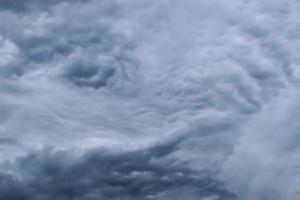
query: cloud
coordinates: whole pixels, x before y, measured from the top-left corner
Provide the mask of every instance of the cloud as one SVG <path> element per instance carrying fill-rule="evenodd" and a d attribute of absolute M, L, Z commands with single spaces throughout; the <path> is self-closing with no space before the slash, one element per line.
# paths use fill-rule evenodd
<path fill-rule="evenodd" d="M 22 1 L 12 0 L 1 0 L 0 3 L 0 9 L 5 10 L 9 10 L 13 11 L 17 13 L 21 13 L 33 11 L 31 10 L 36 9 L 40 9 L 44 10 L 50 7 L 51 6 L 64 2 L 71 2 L 68 0 L 60 1 L 56 0 L 52 0 L 44 2 L 39 1 L 35 0 L 26 0 Z"/>
<path fill-rule="evenodd" d="M 0 138 L 0 144 L 15 145 L 19 143 L 15 140 L 16 139 L 11 138 Z"/>
<path fill-rule="evenodd" d="M 204 198 L 211 199 L 235 199 L 234 195 L 224 189 L 222 183 L 212 178 L 204 171 L 193 170 L 186 167 L 171 159 L 166 159 L 167 155 L 173 152 L 173 148 L 178 145 L 172 142 L 141 150 L 125 152 L 111 152 L 103 150 L 94 150 L 87 152 L 80 156 L 75 156 L 71 152 L 55 151 L 48 149 L 38 152 L 33 152 L 17 160 L 14 167 L 16 168 L 15 177 L 7 174 L 1 174 L 0 197 L 10 199 L 100 199 L 173 199 L 172 192 L 180 196 L 181 191 L 190 190 L 194 191 L 195 199 Z"/>
<path fill-rule="evenodd" d="M 297 145 L 299 137 L 299 126 L 296 119 L 298 115 L 299 105 L 297 101 L 299 94 L 293 87 L 287 91 L 279 98 L 274 102 L 266 106 L 262 112 L 258 114 L 245 124 L 242 130 L 242 135 L 233 152 L 223 166 L 223 175 L 229 183 L 230 187 L 240 195 L 242 199 L 273 199 L 278 200 L 286 198 L 293 200 L 299 199 L 299 191 L 298 187 L 299 179 L 298 173 L 299 167 L 299 156 L 298 158 L 299 149 Z"/>
<path fill-rule="evenodd" d="M 271 117 L 278 108 L 283 109 L 277 113 L 290 113 L 295 109 L 283 105 L 285 92 L 298 87 L 299 75 L 299 14 L 297 1 L 270 0 L 236 1 L 226 2 L 218 0 L 193 0 L 186 2 L 164 0 L 160 1 L 134 0 L 45 1 L 27 0 L 20 1 L 0 1 L 0 27 L 0 135 L 2 185 L 0 195 L 7 199 L 51 199 L 56 198 L 93 199 L 95 194 L 117 199 L 148 198 L 161 199 L 168 198 L 195 199 L 207 197 L 207 199 L 233 198 L 230 193 L 237 193 L 237 199 L 265 198 L 294 199 L 289 188 L 281 185 L 267 187 L 277 173 L 288 167 L 275 161 L 278 153 L 288 164 L 292 158 L 288 156 L 292 151 L 292 139 L 296 133 L 281 137 L 282 132 L 289 132 L 288 125 L 299 128 L 285 120 L 280 129 L 272 131 L 274 126 Z M 292 180 L 286 173 L 295 173 L 288 170 L 279 178 L 297 183 L 296 177 Z M 267 139 L 257 137 L 258 127 L 268 129 L 262 133 Z M 72 155 L 72 150 L 86 153 L 77 157 Z M 219 179 L 224 179 L 227 190 L 223 190 Z M 280 146 L 279 150 L 269 149 L 269 145 Z M 156 145 L 167 140 L 169 145 Z M 164 175 L 171 180 L 166 185 Z M 238 173 L 241 166 L 246 173 Z M 277 101 L 276 107 L 267 106 Z M 109 149 L 108 151 L 94 150 L 99 148 Z M 296 95 L 290 95 L 290 99 L 297 99 Z M 50 146 L 54 150 L 42 150 Z M 213 182 L 217 182 L 216 186 L 209 186 Z M 263 124 L 270 119 L 270 125 Z M 286 144 L 289 150 L 283 150 Z M 98 163 L 107 163 L 107 167 Z M 278 145 L 282 139 L 284 144 Z M 264 163 L 270 158 L 270 163 Z"/>

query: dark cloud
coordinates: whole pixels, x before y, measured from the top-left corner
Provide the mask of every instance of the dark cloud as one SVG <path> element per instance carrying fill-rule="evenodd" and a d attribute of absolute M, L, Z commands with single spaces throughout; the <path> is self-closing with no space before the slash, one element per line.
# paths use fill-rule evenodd
<path fill-rule="evenodd" d="M 0 145 L 18 145 L 18 143 L 16 139 L 8 137 L 3 137 L 5 138 L 0 138 Z"/>
<path fill-rule="evenodd" d="M 14 11 L 18 13 L 28 12 L 34 9 L 38 9 L 45 10 L 54 5 L 65 2 L 87 1 L 89 0 L 73 0 L 75 1 L 66 0 L 60 1 L 62 0 L 49 0 L 45 1 L 33 0 L 21 0 L 23 1 L 15 0 L 1 0 L 0 3 L 0 9 L 5 10 L 9 10 Z"/>
<path fill-rule="evenodd" d="M 107 86 L 108 83 L 111 78 L 114 74 L 115 72 L 115 68 L 101 69 L 101 67 L 90 65 L 86 66 L 81 63 L 76 63 L 78 64 L 73 65 L 70 70 L 66 73 L 65 77 L 70 80 L 74 83 L 79 86 L 92 87 L 96 89 Z"/>
<path fill-rule="evenodd" d="M 121 153 L 104 150 L 95 150 L 87 152 L 79 157 L 74 156 L 71 152 L 57 151 L 46 149 L 41 152 L 35 152 L 17 160 L 15 166 L 17 170 L 16 177 L 11 176 L 7 174 L 1 174 L 0 179 L 0 198 L 9 200 L 20 199 L 29 199 L 33 200 L 50 199 L 62 200 L 67 199 L 89 200 L 104 199 L 114 199 L 118 200 L 125 199 L 162 199 L 173 199 L 167 195 L 171 192 L 179 194 L 181 189 L 188 188 L 192 188 L 195 192 L 197 199 L 207 197 L 211 197 L 222 200 L 231 200 L 236 199 L 234 195 L 224 189 L 224 185 L 219 181 L 210 177 L 209 173 L 192 169 L 167 157 L 174 149 L 178 145 L 179 141 L 172 141 L 170 142 L 142 150 L 125 152 Z"/>

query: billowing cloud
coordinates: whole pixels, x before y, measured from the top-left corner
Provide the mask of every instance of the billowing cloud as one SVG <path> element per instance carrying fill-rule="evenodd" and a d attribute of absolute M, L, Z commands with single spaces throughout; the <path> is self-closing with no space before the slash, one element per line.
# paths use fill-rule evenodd
<path fill-rule="evenodd" d="M 164 157 L 172 152 L 176 147 L 178 142 L 171 142 L 145 149 L 120 153 L 116 153 L 103 150 L 95 150 L 87 152 L 80 156 L 75 156 L 70 152 L 54 152 L 50 149 L 46 149 L 40 152 L 31 153 L 26 156 L 17 160 L 14 166 L 16 169 L 15 176 L 7 174 L 1 174 L 0 197 L 7 199 L 86 199 L 94 200 L 95 199 L 178 199 L 182 198 L 199 199 L 235 199 L 234 195 L 225 190 L 221 182 L 210 177 L 208 173 L 204 171 L 198 171 L 187 168 L 171 159 L 165 159 Z"/>
<path fill-rule="evenodd" d="M 298 173 L 285 163 L 296 165 L 297 116 L 291 113 L 299 107 L 287 106 L 285 97 L 293 99 L 287 104 L 296 105 L 299 76 L 299 3 L 294 0 L 260 0 L 242 1 L 234 0 L 229 3 L 219 0 L 162 1 L 132 0 L 78 0 L 74 1 L 0 0 L 0 27 L 0 138 L 1 160 L 0 197 L 7 199 L 114 199 L 259 199 L 297 199 L 298 190 L 294 187 L 299 179 L 291 174 Z M 281 184 L 271 184 L 276 178 L 278 173 Z M 287 180 L 290 184 L 284 185 Z"/>

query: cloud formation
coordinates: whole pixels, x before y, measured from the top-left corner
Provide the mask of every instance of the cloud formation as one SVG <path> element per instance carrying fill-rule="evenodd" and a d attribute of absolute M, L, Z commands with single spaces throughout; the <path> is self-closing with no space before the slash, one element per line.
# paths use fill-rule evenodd
<path fill-rule="evenodd" d="M 161 159 L 165 156 L 171 153 L 177 142 L 170 143 L 156 146 L 146 149 L 121 153 L 110 152 L 103 150 L 95 150 L 87 152 L 78 157 L 74 157 L 71 152 L 54 152 L 50 149 L 46 149 L 40 152 L 31 153 L 26 156 L 17 160 L 15 166 L 17 176 L 5 174 L 1 174 L 0 197 L 7 199 L 89 199 L 173 199 L 185 198 L 185 189 L 195 196 L 186 196 L 187 198 L 196 199 L 202 198 L 213 199 L 235 199 L 234 195 L 224 189 L 220 181 L 212 179 L 207 173 L 190 169 L 179 164 L 170 159 Z"/>
<path fill-rule="evenodd" d="M 162 1 L 132 0 L 78 0 L 74 1 L 0 0 L 0 24 L 0 138 L 1 160 L 0 197 L 7 199 L 168 199 L 273 199 L 297 199 L 299 191 L 293 186 L 298 184 L 297 172 L 286 163 L 297 165 L 297 129 L 294 110 L 298 110 L 296 99 L 299 80 L 299 3 L 294 0 L 257 0 L 245 1 L 233 0 L 229 3 L 219 0 Z M 271 184 L 277 175 L 283 183 L 287 181 L 291 184 Z"/>

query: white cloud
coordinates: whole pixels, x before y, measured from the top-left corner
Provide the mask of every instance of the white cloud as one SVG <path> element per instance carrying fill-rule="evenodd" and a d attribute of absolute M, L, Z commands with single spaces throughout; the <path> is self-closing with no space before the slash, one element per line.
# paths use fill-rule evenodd
<path fill-rule="evenodd" d="M 244 125 L 239 143 L 235 147 L 233 152 L 223 166 L 223 171 L 222 175 L 228 181 L 230 189 L 232 188 L 241 195 L 242 199 L 288 199 L 295 200 L 299 198 L 299 157 L 299 149 L 297 144 L 299 137 L 299 124 L 297 121 L 299 108 L 299 104 L 297 100 L 300 94 L 294 88 L 285 93 L 274 102 L 266 106 L 261 113 L 254 115 L 252 119 Z"/>

